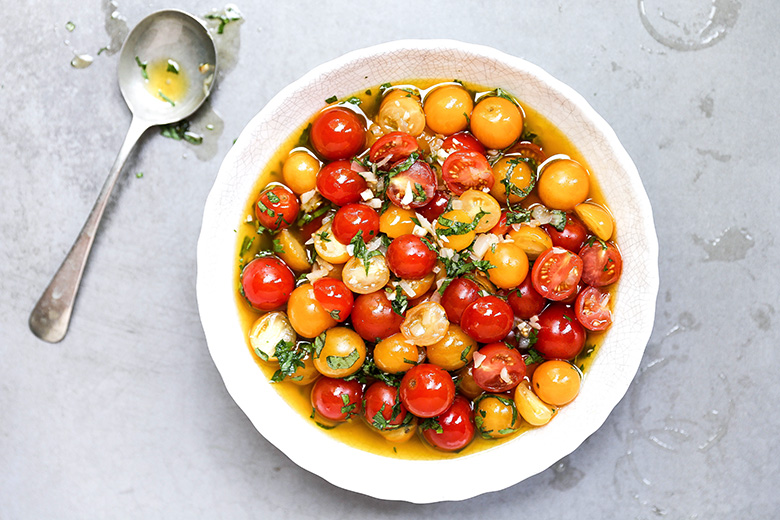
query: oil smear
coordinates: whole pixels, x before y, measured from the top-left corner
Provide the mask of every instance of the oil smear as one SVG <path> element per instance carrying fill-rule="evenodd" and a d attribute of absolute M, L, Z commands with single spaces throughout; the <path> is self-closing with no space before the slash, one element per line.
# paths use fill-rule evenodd
<path fill-rule="evenodd" d="M 119 12 L 118 2 L 112 0 L 103 0 L 102 5 L 105 21 L 105 30 L 109 37 L 109 43 L 99 51 L 100 55 L 104 52 L 108 55 L 112 55 L 118 52 L 129 33 L 129 29 L 126 18 Z"/>
<path fill-rule="evenodd" d="M 235 4 L 228 4 L 221 10 L 213 9 L 208 13 L 203 16 L 206 22 L 208 29 L 214 40 L 216 46 L 219 65 L 219 72 L 221 76 L 233 69 L 237 64 L 240 47 L 240 27 L 243 23 L 243 15 Z"/>
<path fill-rule="evenodd" d="M 697 235 L 693 235 L 693 242 L 700 247 L 706 252 L 707 256 L 704 260 L 705 262 L 712 261 L 734 262 L 745 258 L 748 250 L 754 246 L 754 239 L 748 230 L 742 228 L 738 229 L 729 227 L 721 235 L 713 240 L 709 241 L 703 239 Z"/>
<path fill-rule="evenodd" d="M 641 22 L 650 35 L 660 43 L 669 48 L 680 51 L 691 51 L 707 48 L 722 40 L 736 23 L 741 5 L 740 0 L 692 0 L 685 2 L 674 0 L 637 0 Z"/>

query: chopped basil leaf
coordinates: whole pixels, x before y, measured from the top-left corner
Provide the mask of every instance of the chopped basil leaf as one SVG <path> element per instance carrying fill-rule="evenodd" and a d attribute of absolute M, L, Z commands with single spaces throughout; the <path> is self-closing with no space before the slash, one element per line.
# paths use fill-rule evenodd
<path fill-rule="evenodd" d="M 146 70 L 147 66 L 147 62 L 145 61 L 142 62 L 138 56 L 135 56 L 135 60 L 139 68 L 141 69 L 141 73 L 144 79 L 148 80 L 149 78 Z"/>
<path fill-rule="evenodd" d="M 360 105 L 362 102 L 362 100 L 360 98 L 353 96 L 346 100 L 346 102 L 356 105 Z"/>
<path fill-rule="evenodd" d="M 353 257 L 361 260 L 365 269 L 366 276 L 368 276 L 370 268 L 370 258 L 383 255 L 379 250 L 368 251 L 366 244 L 362 236 L 362 230 L 360 230 L 349 243 L 353 246 Z"/>
<path fill-rule="evenodd" d="M 328 104 L 330 104 L 336 102 L 338 99 L 336 95 L 334 95 L 330 97 L 326 99 L 325 98 L 325 103 Z"/>
<path fill-rule="evenodd" d="M 171 59 L 167 59 L 167 72 L 171 72 L 178 75 L 179 73 L 179 64 L 175 61 Z"/>
<path fill-rule="evenodd" d="M 161 89 L 160 91 L 158 88 L 158 95 L 165 101 L 171 104 L 171 106 L 175 107 L 175 102 L 163 93 Z"/>
<path fill-rule="evenodd" d="M 315 340 L 313 346 L 313 351 L 316 358 L 319 358 L 320 354 L 325 343 L 327 333 L 324 332 L 318 336 Z"/>
<path fill-rule="evenodd" d="M 533 348 L 529 348 L 527 351 L 527 356 L 524 360 L 525 364 L 528 365 L 544 362 L 544 358 L 537 350 Z"/>
<path fill-rule="evenodd" d="M 432 429 L 436 431 L 435 432 L 440 434 L 443 433 L 443 429 L 437 418 L 433 417 L 434 418 L 427 418 L 420 423 L 420 430 Z"/>
<path fill-rule="evenodd" d="M 285 254 L 285 252 L 284 248 L 279 239 L 273 239 L 273 243 L 272 248 L 273 248 L 273 252 L 279 254 Z"/>
<path fill-rule="evenodd" d="M 408 307 L 408 299 L 399 284 L 395 290 L 395 299 L 391 302 L 391 306 L 393 311 L 400 316 L 404 316 L 404 314 Z"/>
<path fill-rule="evenodd" d="M 474 230 L 477 226 L 482 217 L 489 214 L 481 209 L 475 216 L 471 223 L 458 222 L 444 217 L 443 215 L 438 217 L 437 223 L 441 226 L 436 229 L 437 235 L 441 236 L 464 235 Z"/>
<path fill-rule="evenodd" d="M 327 356 L 326 359 L 327 364 L 331 369 L 336 370 L 348 369 L 352 367 L 357 361 L 361 357 L 357 349 L 353 349 L 351 353 L 344 357 L 340 356 Z"/>
<path fill-rule="evenodd" d="M 271 203 L 275 204 L 280 202 L 280 198 L 274 193 L 270 190 L 267 194 L 268 201 Z"/>

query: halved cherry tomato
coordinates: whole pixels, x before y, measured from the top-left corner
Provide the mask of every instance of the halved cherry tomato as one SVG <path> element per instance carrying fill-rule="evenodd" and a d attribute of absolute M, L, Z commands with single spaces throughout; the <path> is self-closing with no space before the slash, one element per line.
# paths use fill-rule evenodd
<path fill-rule="evenodd" d="M 326 277 L 317 280 L 312 284 L 315 298 L 325 310 L 329 312 L 334 319 L 339 322 L 345 321 L 349 316 L 352 311 L 354 300 L 353 294 L 341 280 Z"/>
<path fill-rule="evenodd" d="M 508 291 L 508 302 L 517 317 L 526 320 L 530 319 L 532 316 L 537 315 L 542 311 L 547 302 L 545 298 L 536 291 L 533 286 L 531 273 L 529 273 L 521 284 L 514 289 Z"/>
<path fill-rule="evenodd" d="M 455 324 L 459 324 L 465 308 L 475 301 L 480 298 L 480 288 L 475 282 L 466 278 L 455 278 L 446 287 L 441 297 L 441 304 L 444 308 L 450 321 Z"/>
<path fill-rule="evenodd" d="M 526 157 L 535 161 L 534 168 L 535 172 L 536 167 L 546 161 L 548 157 L 541 147 L 529 141 L 521 141 L 512 146 L 506 153 L 506 155 L 519 155 L 522 157 Z"/>
<path fill-rule="evenodd" d="M 407 416 L 407 410 L 401 402 L 398 388 L 389 385 L 381 381 L 376 381 L 367 388 L 364 394 L 364 416 L 367 422 L 378 429 L 383 430 L 390 429 L 401 424 Z"/>
<path fill-rule="evenodd" d="M 371 162 L 376 163 L 391 163 L 409 156 L 419 149 L 416 139 L 408 133 L 399 131 L 387 134 L 376 141 L 370 148 L 369 155 Z"/>
<path fill-rule="evenodd" d="M 484 390 L 489 392 L 500 393 L 510 390 L 522 381 L 526 374 L 525 363 L 522 356 L 518 350 L 508 348 L 504 343 L 490 343 L 474 354 L 474 367 L 471 373 L 477 385 Z"/>
<path fill-rule="evenodd" d="M 402 208 L 418 208 L 426 205 L 433 199 L 436 189 L 436 178 L 435 174 L 428 164 L 422 161 L 417 160 L 409 168 L 395 175 L 390 179 L 387 190 L 387 194 L 391 202 Z M 398 162 L 391 169 L 399 166 Z"/>
<path fill-rule="evenodd" d="M 365 132 L 363 123 L 356 113 L 344 108 L 337 107 L 325 110 L 316 118 L 312 124 L 310 135 L 311 144 L 317 153 L 325 159 L 330 161 L 350 158 L 358 153 L 363 147 L 365 143 Z"/>
<path fill-rule="evenodd" d="M 426 441 L 437 448 L 446 451 L 457 451 L 467 446 L 475 436 L 475 425 L 470 401 L 461 396 L 457 396 L 450 407 L 435 419 L 441 432 L 437 432 L 437 426 L 422 427 L 422 434 Z"/>
<path fill-rule="evenodd" d="M 584 264 L 582 278 L 585 283 L 595 287 L 602 287 L 617 282 L 622 272 L 622 257 L 616 246 L 612 242 L 607 243 L 599 241 L 596 241 L 590 245 L 586 244 L 579 252 Z"/>
<path fill-rule="evenodd" d="M 507 233 L 510 228 L 507 222 L 507 214 L 506 210 L 502 210 L 498 223 L 489 231 L 493 234 L 498 235 L 503 235 Z"/>
<path fill-rule="evenodd" d="M 586 339 L 586 331 L 576 318 L 575 313 L 571 306 L 560 303 L 555 303 L 546 308 L 539 316 L 539 322 L 540 327 L 534 347 L 545 359 L 573 359 L 581 351 Z"/>
<path fill-rule="evenodd" d="M 253 307 L 260 310 L 272 310 L 287 302 L 294 288 L 295 280 L 293 273 L 285 263 L 275 257 L 261 257 L 253 260 L 245 266 L 241 274 L 241 285 L 243 294 Z"/>
<path fill-rule="evenodd" d="M 399 332 L 403 317 L 393 311 L 391 303 L 387 297 L 383 289 L 372 293 L 360 295 L 355 299 L 352 314 L 352 326 L 365 341 L 375 342 Z"/>
<path fill-rule="evenodd" d="M 294 223 L 298 215 L 300 207 L 297 197 L 284 185 L 278 184 L 261 192 L 255 205 L 255 214 L 260 224 L 271 231 L 275 231 L 285 228 Z"/>
<path fill-rule="evenodd" d="M 407 371 L 400 384 L 400 393 L 401 401 L 412 414 L 422 418 L 434 417 L 442 413 L 450 407 L 455 397 L 455 386 L 451 376 L 443 369 L 433 364 L 420 364 Z"/>
<path fill-rule="evenodd" d="M 486 150 L 484 146 L 471 134 L 468 132 L 464 131 L 453 134 L 445 139 L 441 147 L 442 150 L 449 154 L 456 151 L 465 150 L 469 150 L 477 152 L 484 155 Z"/>
<path fill-rule="evenodd" d="M 442 190 L 436 190 L 432 199 L 424 206 L 418 209 L 417 211 L 430 222 L 434 222 L 439 216 L 445 212 L 451 196 L 446 192 Z"/>
<path fill-rule="evenodd" d="M 326 198 L 335 204 L 340 206 L 360 201 L 362 192 L 368 188 L 364 178 L 351 168 L 351 162 L 342 160 L 329 163 L 322 167 L 317 176 L 317 190 Z"/>
<path fill-rule="evenodd" d="M 575 305 L 576 316 L 579 322 L 586 328 L 592 331 L 599 331 L 607 329 L 612 324 L 612 315 L 608 305 L 610 297 L 609 293 L 598 288 L 594 287 L 587 287 L 579 293 Z"/>
<path fill-rule="evenodd" d="M 565 249 L 554 247 L 541 254 L 534 264 L 532 272 L 532 279 L 533 285 L 537 292 L 544 297 L 556 301 L 565 300 L 576 292 L 583 270 L 583 261 L 579 256 Z"/>
<path fill-rule="evenodd" d="M 461 318 L 461 327 L 471 337 L 481 343 L 490 343 L 502 340 L 509 332 L 513 326 L 514 316 L 512 309 L 507 302 L 495 296 L 484 296 L 471 303 L 463 312 Z"/>
<path fill-rule="evenodd" d="M 375 210 L 363 204 L 353 203 L 341 207 L 337 212 L 333 220 L 331 228 L 334 236 L 338 241 L 345 245 L 349 244 L 358 232 L 362 232 L 362 237 L 365 243 L 378 236 L 380 224 L 379 215 Z"/>
<path fill-rule="evenodd" d="M 311 391 L 311 403 L 317 414 L 330 421 L 339 422 L 345 421 L 351 417 L 360 414 L 362 406 L 363 391 L 360 383 L 355 380 L 346 380 L 327 377 L 321 377 L 314 384 Z"/>
<path fill-rule="evenodd" d="M 485 156 L 477 152 L 469 150 L 455 152 L 449 155 L 442 165 L 443 179 L 448 188 L 456 195 L 460 195 L 469 189 L 491 188 L 494 183 L 494 176 L 490 165 Z"/>
<path fill-rule="evenodd" d="M 541 226 L 546 230 L 552 241 L 554 246 L 560 247 L 576 253 L 580 251 L 587 239 L 588 235 L 587 229 L 581 221 L 575 216 L 567 212 L 567 221 L 563 231 L 559 231 L 549 224 Z"/>
<path fill-rule="evenodd" d="M 391 271 L 398 277 L 404 279 L 419 279 L 431 273 L 435 265 L 438 258 L 437 253 L 429 248 L 418 236 L 411 234 L 407 234 L 393 240 L 388 248 L 386 256 L 387 262 Z"/>

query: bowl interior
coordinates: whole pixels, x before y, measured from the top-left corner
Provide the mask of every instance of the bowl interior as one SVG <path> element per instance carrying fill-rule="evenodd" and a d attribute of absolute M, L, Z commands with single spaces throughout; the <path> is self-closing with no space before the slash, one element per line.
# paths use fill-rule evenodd
<path fill-rule="evenodd" d="M 314 69 L 274 97 L 246 127 L 223 163 L 206 204 L 198 251 L 197 294 L 201 318 L 212 357 L 230 393 L 258 430 L 297 464 L 340 487 L 380 498 L 422 503 L 462 499 L 508 487 L 551 466 L 572 451 L 601 425 L 626 391 L 635 374 L 652 329 L 658 285 L 657 244 L 650 205 L 633 162 L 609 126 L 581 96 L 531 63 L 486 47 L 441 40 L 418 40 L 394 42 L 356 51 Z M 245 343 L 236 308 L 233 277 L 236 235 L 234 231 L 241 220 L 244 205 L 260 171 L 283 141 L 323 106 L 323 100 L 333 95 L 342 96 L 383 83 L 422 78 L 457 79 L 482 85 L 502 87 L 547 118 L 565 134 L 587 160 L 618 223 L 616 238 L 624 257 L 624 272 L 615 298 L 615 321 L 584 380 L 579 397 L 546 426 L 526 433 L 493 449 L 455 459 L 435 461 L 394 460 L 356 449 L 336 441 L 291 409 L 271 386 L 255 364 Z M 478 481 L 461 477 L 486 466 Z M 354 468 L 371 468 L 371 479 Z M 427 477 L 435 468 L 437 479 L 434 483 Z M 522 458 L 524 465 L 504 463 Z"/>

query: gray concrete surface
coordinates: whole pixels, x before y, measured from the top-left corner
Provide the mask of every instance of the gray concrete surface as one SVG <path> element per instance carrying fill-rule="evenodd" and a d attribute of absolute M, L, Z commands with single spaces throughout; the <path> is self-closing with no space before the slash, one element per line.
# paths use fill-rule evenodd
<path fill-rule="evenodd" d="M 56 346 L 37 341 L 27 329 L 27 315 L 80 229 L 123 138 L 130 118 L 116 86 L 117 53 L 97 51 L 123 36 L 123 19 L 112 19 L 110 3 L 26 0 L 5 15 L 0 34 L 0 114 L 0 208 L 0 518 L 497 518 L 776 518 L 780 507 L 780 459 L 769 454 L 780 427 L 778 276 L 778 176 L 780 121 L 780 60 L 776 28 L 780 6 L 775 0 L 455 2 L 239 2 L 245 22 L 228 26 L 221 40 L 225 66 L 212 99 L 192 125 L 205 136 L 200 148 L 149 132 L 128 163 L 96 241 L 68 337 Z M 447 37 L 483 44 L 529 59 L 581 92 L 614 128 L 637 165 L 654 208 L 660 245 L 661 284 L 655 329 L 634 384 L 603 427 L 572 454 L 543 473 L 506 490 L 461 502 L 422 506 L 383 502 L 341 490 L 298 468 L 260 436 L 229 397 L 206 349 L 195 300 L 195 250 L 203 204 L 223 157 L 245 124 L 276 92 L 314 66 L 358 47 L 407 37 Z M 171 5 L 156 0 L 140 3 L 118 1 L 118 11 L 131 27 L 150 11 Z M 201 15 L 223 5 L 196 0 L 173 4 Z M 94 55 L 94 64 L 80 71 L 70 66 L 74 51 Z M 354 468 L 370 477 L 372 468 Z"/>

